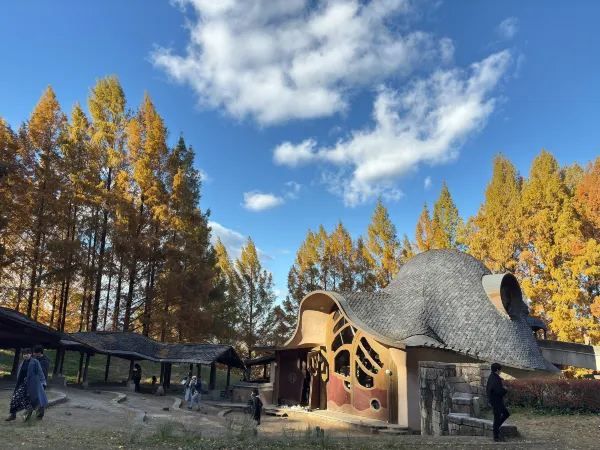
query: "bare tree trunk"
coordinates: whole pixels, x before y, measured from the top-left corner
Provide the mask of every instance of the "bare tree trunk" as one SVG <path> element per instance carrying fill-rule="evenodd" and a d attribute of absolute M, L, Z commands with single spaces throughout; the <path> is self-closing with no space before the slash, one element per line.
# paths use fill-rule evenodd
<path fill-rule="evenodd" d="M 110 295 L 111 284 L 113 273 L 113 269 L 112 258 L 111 258 L 109 270 L 108 287 L 107 286 L 105 305 L 103 319 L 103 330 L 107 330 L 106 329 L 107 318 L 109 305 Z"/>
<path fill-rule="evenodd" d="M 91 331 L 96 331 L 98 322 L 99 309 L 101 292 L 101 284 L 104 266 L 104 258 L 108 221 L 108 216 L 109 212 L 107 207 L 105 206 L 103 210 L 103 219 L 101 233 L 100 245 L 96 278 L 96 286 L 93 304 L 91 324 Z M 112 168 L 109 168 L 106 183 L 106 190 L 107 196 L 110 191 L 111 187 Z"/>
<path fill-rule="evenodd" d="M 118 323 L 120 311 L 121 295 L 122 282 L 123 274 L 123 258 L 121 255 L 119 265 L 119 271 L 117 283 L 117 289 L 115 302 L 113 315 L 112 322 L 112 330 L 115 331 L 118 329 Z"/>

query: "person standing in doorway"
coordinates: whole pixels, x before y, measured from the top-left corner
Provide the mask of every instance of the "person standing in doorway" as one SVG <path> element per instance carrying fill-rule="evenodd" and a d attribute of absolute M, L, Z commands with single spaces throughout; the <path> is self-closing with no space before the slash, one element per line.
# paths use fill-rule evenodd
<path fill-rule="evenodd" d="M 498 363 L 493 363 L 491 366 L 491 373 L 488 379 L 486 389 L 489 404 L 490 404 L 493 410 L 494 417 L 493 426 L 493 435 L 494 441 L 499 441 L 504 440 L 500 434 L 500 429 L 502 425 L 508 418 L 511 415 L 504 404 L 504 397 L 508 391 L 503 387 L 503 382 L 500 373 L 503 367 Z"/>

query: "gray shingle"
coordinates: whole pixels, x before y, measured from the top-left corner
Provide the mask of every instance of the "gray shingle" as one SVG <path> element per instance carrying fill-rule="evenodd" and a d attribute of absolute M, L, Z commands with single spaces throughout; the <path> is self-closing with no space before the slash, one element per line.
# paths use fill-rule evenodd
<path fill-rule="evenodd" d="M 481 282 L 483 276 L 491 273 L 480 261 L 465 253 L 454 250 L 433 250 L 416 255 L 404 265 L 395 279 L 383 291 L 376 293 L 335 293 L 346 312 L 350 317 L 375 335 L 383 337 L 387 342 L 395 342 L 410 346 L 432 346 L 446 348 L 487 361 L 496 361 L 511 367 L 555 371 L 555 367 L 544 359 L 531 330 L 525 313 L 511 318 L 502 315 L 489 300 Z"/>

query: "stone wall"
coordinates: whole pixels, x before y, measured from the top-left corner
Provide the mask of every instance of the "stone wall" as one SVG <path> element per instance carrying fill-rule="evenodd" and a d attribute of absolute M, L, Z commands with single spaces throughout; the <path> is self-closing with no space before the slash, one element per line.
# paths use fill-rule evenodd
<path fill-rule="evenodd" d="M 449 415 L 453 414 L 461 417 L 478 418 L 481 407 L 487 407 L 486 391 L 485 386 L 490 372 L 488 364 L 466 363 L 444 363 L 423 361 L 419 363 L 419 376 L 421 423 L 421 435 L 463 434 L 452 425 L 453 420 L 449 421 Z M 482 431 L 485 424 L 481 423 Z"/>

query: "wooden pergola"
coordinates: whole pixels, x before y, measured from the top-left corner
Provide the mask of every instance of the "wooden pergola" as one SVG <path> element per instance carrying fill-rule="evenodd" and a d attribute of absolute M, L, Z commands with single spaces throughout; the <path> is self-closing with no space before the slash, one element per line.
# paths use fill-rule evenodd
<path fill-rule="evenodd" d="M 190 374 L 196 364 L 197 378 L 201 378 L 201 365 L 210 365 L 209 391 L 216 388 L 216 363 L 227 365 L 227 388 L 230 384 L 230 374 L 232 367 L 244 370 L 245 366 L 233 347 L 219 344 L 161 343 L 139 334 L 130 332 L 83 332 L 66 334 L 39 323 L 24 315 L 11 309 L 0 307 L 0 348 L 15 349 L 11 375 L 16 378 L 22 348 L 31 347 L 37 344 L 44 346 L 45 349 L 57 349 L 53 370 L 53 377 L 62 376 L 66 351 L 77 351 L 80 355 L 77 379 L 77 383 L 86 383 L 91 357 L 96 354 L 102 354 L 107 356 L 104 378 L 105 383 L 108 380 L 111 358 L 116 357 L 130 361 L 128 381 L 130 382 L 135 361 L 147 360 L 161 364 L 160 381 L 164 388 L 170 387 L 172 364 L 189 364 Z"/>

